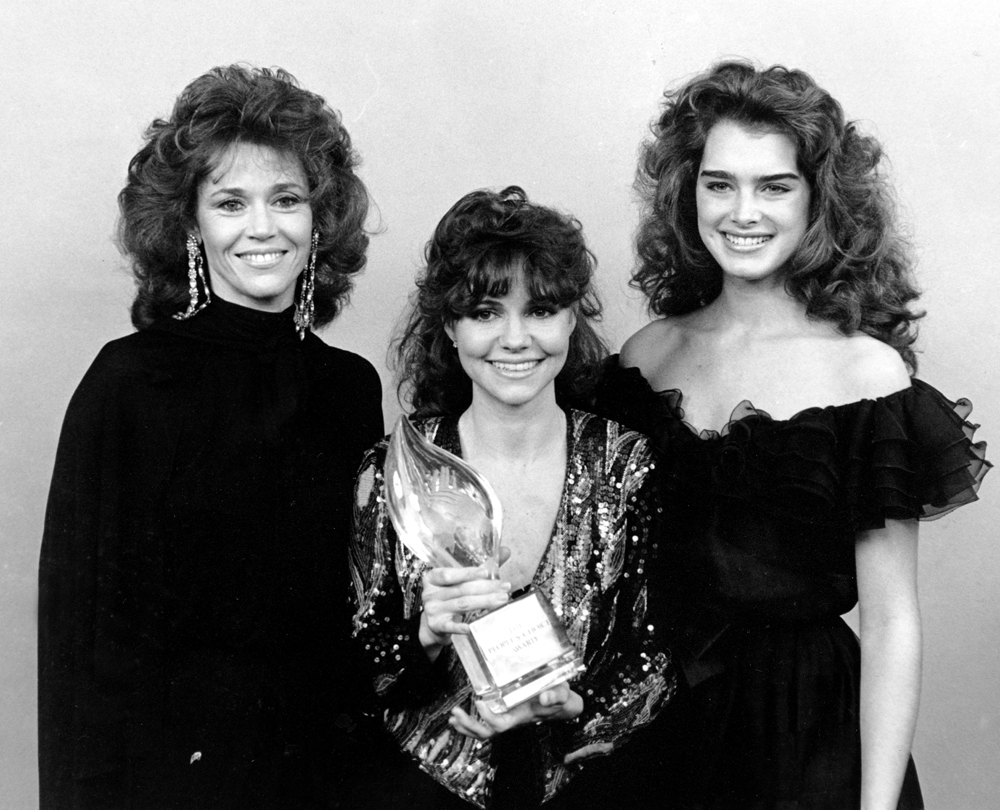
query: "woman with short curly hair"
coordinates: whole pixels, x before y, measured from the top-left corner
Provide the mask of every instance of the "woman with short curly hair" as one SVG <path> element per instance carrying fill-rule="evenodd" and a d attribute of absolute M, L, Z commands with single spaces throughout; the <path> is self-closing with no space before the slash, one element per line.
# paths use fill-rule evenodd
<path fill-rule="evenodd" d="M 307 184 L 307 196 L 318 238 L 315 254 L 314 325 L 319 328 L 333 320 L 350 291 L 352 276 L 365 268 L 368 237 L 363 225 L 368 211 L 368 194 L 355 170 L 359 160 L 339 116 L 319 96 L 299 88 L 292 77 L 283 70 L 252 70 L 236 65 L 217 68 L 192 82 L 179 96 L 170 119 L 155 119 L 146 132 L 147 143 L 130 161 L 127 184 L 120 194 L 119 243 L 133 264 L 138 289 L 131 311 L 134 325 L 141 330 L 160 318 L 175 314 L 190 302 L 185 241 L 196 215 L 197 188 L 208 175 L 219 168 L 219 156 L 234 144 L 253 144 L 273 150 L 298 162 Z"/>
<path fill-rule="evenodd" d="M 917 520 L 939 515 L 973 499 L 985 469 L 984 444 L 972 444 L 968 401 L 951 402 L 909 373 L 915 372 L 912 264 L 906 240 L 900 234 L 878 142 L 844 117 L 840 105 L 804 72 L 727 60 L 669 92 L 641 155 L 636 185 L 646 206 L 637 239 L 639 262 L 634 278 L 656 318 L 628 340 L 600 384 L 601 411 L 650 435 L 660 447 L 671 534 L 660 539 L 660 595 L 686 677 L 684 693 L 638 754 L 644 763 L 655 749 L 666 768 L 632 768 L 652 779 L 650 794 L 668 793 L 681 808 L 920 808 L 923 801 L 909 755 L 916 720 L 920 681 L 920 619 L 916 593 Z M 839 616 L 860 605 L 860 643 Z"/>
<path fill-rule="evenodd" d="M 583 239 L 581 223 L 552 209 L 530 203 L 520 189 L 513 187 L 499 193 L 480 191 L 465 196 L 443 217 L 426 249 L 427 270 L 419 280 L 407 321 L 396 343 L 401 395 L 409 399 L 416 417 L 463 412 L 472 402 L 472 386 L 447 335 L 447 325 L 469 315 L 485 297 L 508 294 L 513 270 L 521 267 L 533 299 L 562 308 L 571 307 L 578 315 L 570 341 L 567 359 L 555 381 L 557 399 L 564 404 L 587 402 L 597 365 L 608 353 L 592 324 L 601 316 L 601 306 L 591 286 L 595 262 Z"/>
<path fill-rule="evenodd" d="M 355 606 L 354 631 L 368 661 L 386 729 L 402 751 L 374 764 L 384 788 L 351 800 L 356 807 L 459 808 L 604 808 L 571 786 L 585 760 L 614 749 L 672 698 L 676 677 L 669 654 L 657 644 L 656 628 L 648 623 L 645 568 L 653 551 L 646 542 L 656 520 L 649 446 L 641 435 L 573 406 L 589 395 L 593 379 L 587 368 L 604 354 L 591 322 L 601 310 L 591 288 L 593 262 L 576 219 L 528 200 L 520 187 L 468 193 L 445 214 L 426 250 L 427 260 L 398 349 L 402 384 L 415 410 L 414 425 L 429 441 L 465 459 L 489 481 L 503 507 L 503 543 L 509 552 L 494 579 L 480 567 L 450 568 L 426 566 L 399 539 L 386 514 L 386 442 L 378 442 L 367 455 L 358 476 L 351 564 Z M 452 640 L 469 632 L 464 614 L 505 605 L 528 585 L 547 596 L 586 666 L 586 672 L 498 714 L 477 702 Z"/>
<path fill-rule="evenodd" d="M 323 343 L 311 330 L 332 321 L 365 261 L 367 194 L 355 171 L 359 159 L 337 113 L 283 71 L 233 66 L 216 68 L 189 84 L 168 118 L 152 122 L 120 196 L 119 244 L 131 261 L 138 288 L 131 314 L 138 332 L 105 345 L 70 402 L 59 445 L 41 549 L 39 612 L 39 753 L 41 808 L 325 808 L 333 805 L 352 764 L 360 687 L 353 680 L 342 613 L 352 479 L 364 450 L 383 433 L 378 375 L 366 360 Z"/>

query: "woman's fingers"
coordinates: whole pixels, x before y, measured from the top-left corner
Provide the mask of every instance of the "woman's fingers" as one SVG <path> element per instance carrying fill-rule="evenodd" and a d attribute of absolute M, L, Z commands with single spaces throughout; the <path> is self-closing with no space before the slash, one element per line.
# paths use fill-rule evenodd
<path fill-rule="evenodd" d="M 460 707 L 453 707 L 449 721 L 452 728 L 467 736 L 483 740 L 522 725 L 550 720 L 569 720 L 579 715 L 583 708 L 582 697 L 572 690 L 568 684 L 561 684 L 542 693 L 534 699 L 518 705 L 503 714 L 494 713 L 481 701 L 476 701 L 476 717 L 471 716 Z"/>
<path fill-rule="evenodd" d="M 568 699 L 571 691 L 567 683 L 563 682 L 539 694 L 537 698 L 539 705 L 542 709 L 562 706 Z"/>
<path fill-rule="evenodd" d="M 448 636 L 454 634 L 469 634 L 469 628 L 466 623 L 459 621 L 459 615 L 448 612 L 438 613 L 429 610 L 425 607 L 423 618 L 431 632 L 437 637 L 438 643 L 444 644 L 448 643 Z"/>
<path fill-rule="evenodd" d="M 554 703 L 548 706 L 542 706 L 541 697 L 549 692 L 544 692 L 530 700 L 515 706 L 503 714 L 496 714 L 490 711 L 487 707 L 477 704 L 477 708 L 484 721 L 499 733 L 521 725 L 534 723 L 555 717 L 561 707 L 562 703 Z"/>
<path fill-rule="evenodd" d="M 454 617 L 453 621 L 460 621 L 462 616 L 470 612 L 495 609 L 504 605 L 509 601 L 509 595 L 503 591 L 492 591 L 485 593 L 467 593 L 459 591 L 428 593 L 423 594 L 423 604 L 424 610 L 430 613 L 432 618 L 443 617 Z"/>
<path fill-rule="evenodd" d="M 487 572 L 479 568 L 434 568 L 424 574 L 422 594 L 423 612 L 422 622 L 429 631 L 428 641 L 438 644 L 445 644 L 449 634 L 468 634 L 468 625 L 462 620 L 466 613 L 495 609 L 509 602 L 510 583 L 487 578 Z"/>
<path fill-rule="evenodd" d="M 532 702 L 536 719 L 548 719 L 571 720 L 583 712 L 583 700 L 581 696 L 570 688 L 569 684 L 563 683 L 542 693 Z"/>
<path fill-rule="evenodd" d="M 496 733 L 489 725 L 474 718 L 467 713 L 461 708 L 456 706 L 451 711 L 451 715 L 449 718 L 449 724 L 452 728 L 466 736 L 481 740 L 486 740 L 492 737 Z"/>
<path fill-rule="evenodd" d="M 521 704 L 502 714 L 498 714 L 489 709 L 483 701 L 476 701 L 476 713 L 482 726 L 489 729 L 491 735 L 502 733 L 510 729 L 531 721 L 530 710 L 527 710 L 527 704 Z"/>
<path fill-rule="evenodd" d="M 583 698 L 572 690 L 568 684 L 563 683 L 541 693 L 533 699 L 514 707 L 509 711 L 501 715 L 494 714 L 484 707 L 480 707 L 479 711 L 484 721 L 496 731 L 501 732 L 520 725 L 555 720 L 571 720 L 583 712 Z"/>
<path fill-rule="evenodd" d="M 440 603 L 447 612 L 461 614 L 473 611 L 494 609 L 509 602 L 510 583 L 500 580 L 485 578 L 484 573 L 481 569 L 431 569 L 424 577 L 422 597 L 426 609 L 432 603 Z"/>
<path fill-rule="evenodd" d="M 425 575 L 425 581 L 435 586 L 444 587 L 475 581 L 481 581 L 499 584 L 501 580 L 490 579 L 488 571 L 482 568 L 474 567 L 440 567 L 430 569 Z"/>

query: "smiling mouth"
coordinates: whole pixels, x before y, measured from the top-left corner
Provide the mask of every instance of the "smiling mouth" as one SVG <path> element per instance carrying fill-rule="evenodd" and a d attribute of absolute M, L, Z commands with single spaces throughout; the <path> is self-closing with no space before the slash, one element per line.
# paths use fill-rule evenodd
<path fill-rule="evenodd" d="M 737 247 L 756 247 L 762 245 L 774 238 L 770 235 L 752 236 L 740 236 L 725 232 L 722 233 L 728 243 Z"/>
<path fill-rule="evenodd" d="M 259 267 L 265 267 L 270 266 L 280 261 L 286 251 L 273 251 L 264 253 L 248 253 L 236 254 L 244 261 L 251 265 Z"/>
<path fill-rule="evenodd" d="M 524 372 L 529 371 L 538 365 L 542 361 L 538 360 L 531 360 L 529 361 L 508 362 L 502 361 L 489 361 L 497 370 L 505 372 Z"/>

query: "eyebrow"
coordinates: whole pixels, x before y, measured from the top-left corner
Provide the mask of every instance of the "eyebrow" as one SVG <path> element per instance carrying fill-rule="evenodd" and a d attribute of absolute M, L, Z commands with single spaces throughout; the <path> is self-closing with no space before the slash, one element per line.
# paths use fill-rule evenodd
<path fill-rule="evenodd" d="M 305 187 L 295 181 L 274 184 L 272 191 L 278 193 L 285 191 L 292 190 L 303 192 Z M 238 187 L 225 187 L 212 190 L 209 196 L 224 195 L 240 195 L 245 194 L 245 189 Z"/>
<path fill-rule="evenodd" d="M 778 173 L 780 174 L 765 175 L 755 178 L 755 182 L 761 183 L 772 182 L 783 180 L 794 180 L 799 181 L 803 178 L 796 173 Z M 735 176 L 729 172 L 718 170 L 702 170 L 699 176 L 726 180 L 735 180 Z"/>

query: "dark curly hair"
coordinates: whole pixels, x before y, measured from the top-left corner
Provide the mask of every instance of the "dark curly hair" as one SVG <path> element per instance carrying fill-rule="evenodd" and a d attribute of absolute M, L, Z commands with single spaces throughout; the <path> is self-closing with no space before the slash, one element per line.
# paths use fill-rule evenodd
<path fill-rule="evenodd" d="M 577 317 L 565 365 L 555 380 L 557 401 L 566 406 L 584 406 L 594 383 L 598 364 L 608 351 L 592 324 L 601 316 L 601 305 L 590 285 L 596 261 L 586 246 L 581 225 L 575 218 L 529 202 L 523 189 L 512 185 L 498 193 L 480 189 L 464 196 L 443 216 L 425 250 L 426 268 L 418 279 L 405 322 L 394 342 L 401 400 L 408 399 L 415 416 L 460 415 L 472 402 L 472 385 L 444 328 L 469 314 L 487 297 L 504 297 L 522 273 L 527 289 L 536 303 L 575 308 Z"/>
<path fill-rule="evenodd" d="M 298 160 L 307 179 L 314 226 L 319 233 L 314 300 L 316 327 L 330 323 L 346 300 L 352 285 L 351 276 L 365 267 L 368 236 L 364 229 L 369 200 L 366 189 L 354 171 L 360 160 L 338 115 L 320 96 L 300 88 L 293 76 L 280 69 L 258 69 L 235 65 L 212 69 L 189 84 L 178 97 L 169 120 L 155 119 L 145 133 L 146 144 L 130 161 L 127 184 L 119 194 L 118 243 L 123 253 L 131 258 L 137 289 L 131 311 L 133 323 L 139 330 L 185 309 L 189 299 L 185 239 L 195 223 L 198 184 L 215 169 L 222 154 L 233 144 L 244 143 L 265 146 Z"/>
<path fill-rule="evenodd" d="M 843 334 L 866 333 L 896 348 L 913 373 L 917 365 L 911 345 L 916 338 L 915 322 L 923 313 L 913 313 L 908 306 L 919 294 L 913 283 L 911 248 L 897 226 L 894 194 L 880 166 L 883 151 L 875 138 L 861 134 L 854 122 L 846 121 L 841 106 L 805 72 L 775 66 L 761 70 L 744 61 L 724 61 L 665 95 L 662 113 L 652 126 L 653 138 L 643 144 L 635 184 L 645 207 L 637 236 L 638 265 L 631 284 L 644 292 L 654 315 L 679 315 L 705 306 L 721 292 L 723 272 L 699 237 L 695 191 L 697 176 L 709 130 L 722 120 L 748 128 L 784 134 L 796 145 L 799 168 L 811 189 L 809 225 L 799 247 L 784 270 L 786 291 L 805 305 L 809 316 L 833 322 Z"/>

